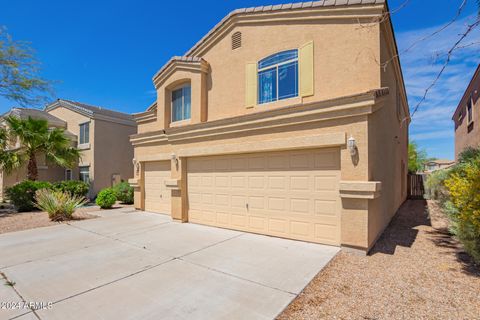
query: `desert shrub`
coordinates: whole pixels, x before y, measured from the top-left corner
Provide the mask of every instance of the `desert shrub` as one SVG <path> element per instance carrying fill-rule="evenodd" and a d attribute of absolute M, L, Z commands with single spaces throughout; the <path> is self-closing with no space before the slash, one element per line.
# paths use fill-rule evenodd
<path fill-rule="evenodd" d="M 82 196 L 74 195 L 68 192 L 57 191 L 55 190 L 41 189 L 36 191 L 35 197 L 36 203 L 37 208 L 47 212 L 49 217 L 52 221 L 61 221 L 68 220 L 72 219 L 72 216 L 76 209 L 83 205 L 88 201 Z"/>
<path fill-rule="evenodd" d="M 72 195 L 79 197 L 86 197 L 88 193 L 89 189 L 89 185 L 86 183 L 82 181 L 74 180 L 65 180 L 67 181 L 62 181 L 54 183 L 53 185 L 53 189 L 57 191 L 66 192 L 70 193 Z"/>
<path fill-rule="evenodd" d="M 25 180 L 25 181 L 18 183 L 13 186 L 6 189 L 5 194 L 6 196 L 15 207 L 17 211 L 21 212 L 30 211 L 36 209 L 35 204 L 35 194 L 37 190 L 46 189 L 51 189 L 52 185 L 48 182 L 42 181 L 37 181 Z"/>
<path fill-rule="evenodd" d="M 479 159 L 480 157 L 480 148 L 468 147 L 467 147 L 459 154 L 458 158 L 458 162 L 461 163 L 468 163 Z"/>
<path fill-rule="evenodd" d="M 442 169 L 444 170 L 439 170 L 435 171 L 428 175 L 425 184 L 425 189 L 426 195 L 428 199 L 438 200 L 442 205 L 448 198 L 448 192 L 445 187 L 444 182 L 450 175 L 450 171 L 446 169 Z"/>
<path fill-rule="evenodd" d="M 128 182 L 122 182 L 112 187 L 115 192 L 118 201 L 119 201 L 125 204 L 132 204 L 134 201 L 134 189 L 130 185 Z"/>
<path fill-rule="evenodd" d="M 96 200 L 96 204 L 98 205 L 103 209 L 107 209 L 111 208 L 116 201 L 117 200 L 115 192 L 112 188 L 105 188 L 100 191 L 97 196 Z"/>
<path fill-rule="evenodd" d="M 480 263 L 480 154 L 467 161 L 459 164 L 452 172 L 450 176 L 444 183 L 449 192 L 451 204 L 447 203 L 445 206 L 452 222 L 451 230 L 458 238 L 462 243 L 466 251 L 472 256 L 476 263 Z M 447 208 L 452 205 L 455 208 Z"/>

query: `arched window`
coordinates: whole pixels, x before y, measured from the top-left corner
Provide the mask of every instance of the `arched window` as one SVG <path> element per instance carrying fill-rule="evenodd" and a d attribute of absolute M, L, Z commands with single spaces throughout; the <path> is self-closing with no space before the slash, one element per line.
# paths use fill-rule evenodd
<path fill-rule="evenodd" d="M 298 50 L 294 49 L 277 53 L 265 58 L 258 62 L 258 103 L 261 104 L 294 97 L 298 96 Z"/>

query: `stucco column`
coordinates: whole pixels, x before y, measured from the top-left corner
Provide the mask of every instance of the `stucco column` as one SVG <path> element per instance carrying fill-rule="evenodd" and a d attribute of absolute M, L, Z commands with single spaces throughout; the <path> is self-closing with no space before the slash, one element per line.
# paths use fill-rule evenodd
<path fill-rule="evenodd" d="M 176 180 L 176 187 L 172 188 L 171 192 L 171 215 L 174 220 L 181 222 L 188 222 L 186 203 L 187 203 L 186 198 L 186 164 L 187 158 L 178 158 L 171 161 L 171 174 L 172 180 Z"/>
<path fill-rule="evenodd" d="M 136 162 L 134 166 L 134 178 L 128 180 L 129 184 L 134 188 L 134 205 L 135 209 L 142 210 L 144 210 L 144 203 L 143 199 L 144 199 L 143 195 L 144 191 L 144 166 L 141 162 Z"/>
<path fill-rule="evenodd" d="M 341 243 L 342 247 L 345 247 L 362 250 L 366 250 L 368 246 L 368 199 L 342 198 L 341 227 Z"/>

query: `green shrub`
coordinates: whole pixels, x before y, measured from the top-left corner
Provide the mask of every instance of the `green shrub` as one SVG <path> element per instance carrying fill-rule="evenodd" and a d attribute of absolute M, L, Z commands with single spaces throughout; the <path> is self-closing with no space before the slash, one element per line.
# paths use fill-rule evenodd
<path fill-rule="evenodd" d="M 445 187 L 444 182 L 450 175 L 450 171 L 446 169 L 442 169 L 444 170 L 439 170 L 435 171 L 428 175 L 425 184 L 425 192 L 428 199 L 432 199 L 437 200 L 442 204 L 448 199 L 448 192 Z"/>
<path fill-rule="evenodd" d="M 72 195 L 71 193 L 67 192 L 58 191 L 45 189 L 41 189 L 36 191 L 35 198 L 36 202 L 36 206 L 40 209 L 48 213 L 49 217 L 52 221 L 58 221 L 71 220 L 72 216 L 76 209 L 84 205 L 87 201 L 84 197 L 80 196 Z"/>
<path fill-rule="evenodd" d="M 132 204 L 134 201 L 134 189 L 130 185 L 128 182 L 122 182 L 112 187 L 115 192 L 118 201 L 119 201 L 125 204 Z"/>
<path fill-rule="evenodd" d="M 31 211 L 36 209 L 35 204 L 35 194 L 37 190 L 46 189 L 51 189 L 52 185 L 48 182 L 42 181 L 37 181 L 25 180 L 25 181 L 18 183 L 11 187 L 7 188 L 5 192 L 6 196 L 19 212 Z"/>
<path fill-rule="evenodd" d="M 449 202 L 444 206 L 452 222 L 451 230 L 458 238 L 462 243 L 465 249 L 473 258 L 475 262 L 480 264 L 480 152 L 476 156 L 472 156 L 469 160 L 459 164 L 452 171 L 451 175 L 444 183 L 449 192 L 451 204 Z"/>
<path fill-rule="evenodd" d="M 468 147 L 467 147 L 459 154 L 458 158 L 458 162 L 461 163 L 467 163 L 480 159 L 480 148 Z"/>
<path fill-rule="evenodd" d="M 89 185 L 86 183 L 82 181 L 74 180 L 69 180 L 67 181 L 63 181 L 57 182 L 53 184 L 53 189 L 57 191 L 66 192 L 70 193 L 72 195 L 79 197 L 86 197 L 88 193 L 89 189 Z"/>
<path fill-rule="evenodd" d="M 96 200 L 96 204 L 100 206 L 103 209 L 107 209 L 111 208 L 116 201 L 117 200 L 115 192 L 112 188 L 106 188 L 101 190 L 97 196 Z"/>

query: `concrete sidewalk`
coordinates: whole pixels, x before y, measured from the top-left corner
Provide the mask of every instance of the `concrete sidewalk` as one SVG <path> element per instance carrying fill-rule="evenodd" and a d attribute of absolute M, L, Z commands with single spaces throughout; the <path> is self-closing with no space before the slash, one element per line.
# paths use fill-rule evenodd
<path fill-rule="evenodd" d="M 6 278 L 1 281 L 14 283 L 14 287 L 2 285 L 0 289 L 0 299 L 2 303 L 17 302 L 0 308 L 0 319 L 217 319 L 273 319 L 295 298 L 308 283 L 338 252 L 339 248 L 269 237 L 198 225 L 175 223 L 167 216 L 157 214 L 132 212 L 131 207 L 103 212 L 101 218 L 0 235 L 0 269 Z M 42 303 L 47 307 L 34 312 L 23 303 Z"/>

